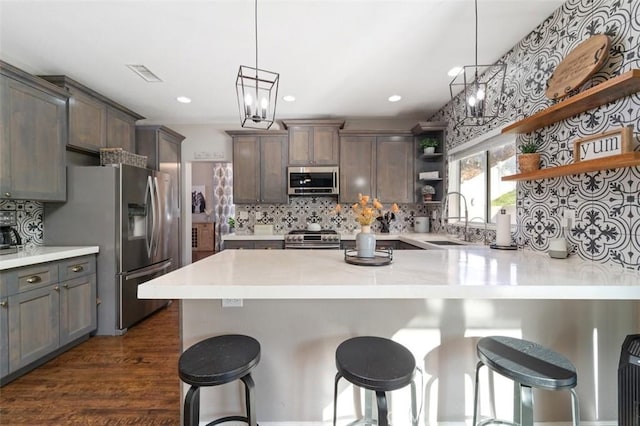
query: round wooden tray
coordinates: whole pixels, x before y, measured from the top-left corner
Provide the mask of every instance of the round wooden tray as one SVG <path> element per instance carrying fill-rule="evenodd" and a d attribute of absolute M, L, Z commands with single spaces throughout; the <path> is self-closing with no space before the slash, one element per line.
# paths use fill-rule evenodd
<path fill-rule="evenodd" d="M 376 249 L 373 258 L 368 258 L 358 257 L 356 249 L 345 249 L 344 255 L 345 261 L 350 264 L 365 266 L 382 266 L 387 265 L 391 263 L 393 258 L 393 248 L 388 248 L 386 249 Z"/>

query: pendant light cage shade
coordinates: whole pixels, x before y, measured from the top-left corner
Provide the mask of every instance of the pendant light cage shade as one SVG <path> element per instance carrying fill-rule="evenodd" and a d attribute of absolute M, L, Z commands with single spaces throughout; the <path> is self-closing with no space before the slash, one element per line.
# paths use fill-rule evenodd
<path fill-rule="evenodd" d="M 278 93 L 279 75 L 280 74 L 248 66 L 240 65 L 236 82 L 236 87 L 241 124 L 242 127 L 260 129 L 266 130 L 270 128 L 275 120 L 275 112 Z"/>
<path fill-rule="evenodd" d="M 483 126 L 497 118 L 501 110 L 502 97 L 506 72 L 506 64 L 495 64 L 493 65 L 474 65 L 464 66 L 462 71 L 450 82 L 450 92 L 456 116 L 457 126 Z"/>

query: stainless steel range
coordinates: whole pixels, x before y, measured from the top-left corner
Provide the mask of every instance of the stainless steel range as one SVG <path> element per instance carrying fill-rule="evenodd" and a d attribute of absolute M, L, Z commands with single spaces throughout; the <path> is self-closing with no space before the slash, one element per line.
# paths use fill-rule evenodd
<path fill-rule="evenodd" d="M 334 230 L 322 230 L 318 231 L 302 230 L 293 230 L 284 236 L 284 245 L 285 249 L 340 249 L 340 235 Z"/>

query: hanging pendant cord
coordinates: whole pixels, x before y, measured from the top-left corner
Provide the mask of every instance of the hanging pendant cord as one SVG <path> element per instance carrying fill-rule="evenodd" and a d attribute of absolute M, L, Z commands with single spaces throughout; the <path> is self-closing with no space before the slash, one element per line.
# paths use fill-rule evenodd
<path fill-rule="evenodd" d="M 257 78 L 258 62 L 258 37 L 257 16 L 257 0 L 255 0 L 254 18 L 255 38 L 255 42 L 256 50 L 255 54 L 256 58 L 256 76 Z"/>
<path fill-rule="evenodd" d="M 478 62 L 478 17 L 477 0 L 475 0 L 475 62 L 476 68 L 477 70 Z"/>

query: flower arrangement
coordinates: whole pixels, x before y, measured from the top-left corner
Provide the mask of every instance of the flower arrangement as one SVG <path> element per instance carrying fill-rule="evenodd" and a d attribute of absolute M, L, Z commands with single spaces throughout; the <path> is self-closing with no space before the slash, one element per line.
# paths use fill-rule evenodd
<path fill-rule="evenodd" d="M 355 213 L 355 220 L 363 227 L 368 227 L 376 220 L 380 221 L 382 225 L 382 229 L 381 232 L 389 232 L 389 228 L 388 228 L 390 221 L 395 219 L 395 213 L 401 211 L 396 203 L 393 204 L 388 212 L 383 212 L 383 206 L 376 197 L 372 201 L 370 196 L 359 194 L 359 201 L 351 206 L 352 211 Z M 341 214 L 342 208 L 339 203 L 335 208 L 336 214 Z"/>

